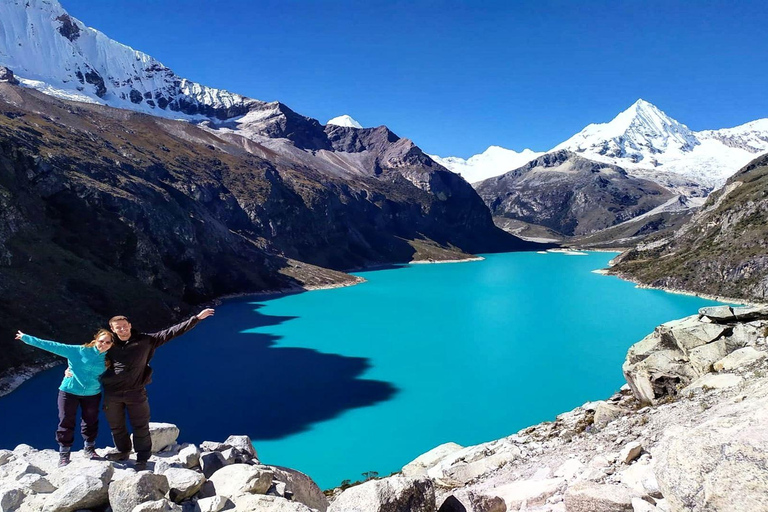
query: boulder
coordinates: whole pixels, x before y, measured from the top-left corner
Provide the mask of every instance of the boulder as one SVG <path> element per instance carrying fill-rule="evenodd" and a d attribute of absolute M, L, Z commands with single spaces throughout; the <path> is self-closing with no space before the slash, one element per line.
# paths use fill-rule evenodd
<path fill-rule="evenodd" d="M 203 452 L 199 458 L 199 464 L 203 473 L 206 478 L 210 478 L 214 473 L 227 465 L 226 461 L 219 451 L 213 451 L 211 452 Z"/>
<path fill-rule="evenodd" d="M 198 492 L 206 480 L 202 474 L 189 469 L 175 468 L 171 468 L 166 470 L 163 474 L 168 480 L 169 490 L 169 497 L 172 501 L 177 503 L 192 496 Z"/>
<path fill-rule="evenodd" d="M 329 506 L 327 497 L 313 480 L 303 473 L 293 469 L 275 466 L 268 466 L 273 472 L 273 479 L 275 484 L 284 484 L 284 486 L 278 494 L 289 498 L 293 501 L 302 503 L 310 508 L 321 512 L 325 512 Z"/>
<path fill-rule="evenodd" d="M 741 384 L 744 380 L 743 376 L 732 374 L 707 374 L 697 379 L 685 388 L 684 391 L 692 391 L 698 389 L 721 389 L 735 386 Z"/>
<path fill-rule="evenodd" d="M 744 347 L 731 353 L 722 359 L 714 363 L 713 367 L 717 371 L 727 371 L 754 364 L 758 362 L 762 361 L 768 357 L 768 353 L 758 350 L 753 347 Z"/>
<path fill-rule="evenodd" d="M 150 422 L 149 424 L 151 440 L 152 440 L 152 452 L 155 453 L 159 452 L 168 447 L 174 445 L 179 435 L 179 430 L 177 426 L 169 423 L 164 423 Z"/>
<path fill-rule="evenodd" d="M 638 496 L 650 496 L 659 499 L 662 495 L 651 464 L 638 462 L 621 471 L 618 475 L 619 481 L 630 489 Z"/>
<path fill-rule="evenodd" d="M 80 475 L 78 476 L 73 476 L 47 498 L 46 503 L 46 508 L 50 510 L 54 510 L 58 512 L 72 512 L 77 510 L 103 507 L 108 504 L 109 500 L 108 493 L 108 485 L 98 478 L 87 475 Z"/>
<path fill-rule="evenodd" d="M 200 450 L 203 452 L 211 452 L 216 451 L 220 452 L 231 447 L 223 443 L 210 441 L 205 441 L 200 444 Z"/>
<path fill-rule="evenodd" d="M 294 502 L 278 496 L 270 496 L 255 494 L 244 494 L 235 496 L 229 499 L 235 504 L 234 512 L 251 512 L 255 511 L 262 512 L 312 512 L 312 510 L 302 503 Z"/>
<path fill-rule="evenodd" d="M 672 510 L 706 510 L 736 512 L 751 512 L 759 510 L 768 510 L 768 473 L 765 469 L 768 465 L 768 397 L 765 392 L 761 396 L 717 405 L 707 410 L 707 420 L 692 427 L 679 426 L 668 429 L 661 441 L 654 449 L 654 469 L 662 494 L 668 501 Z"/>
<path fill-rule="evenodd" d="M 212 496 L 197 500 L 197 508 L 199 508 L 199 512 L 218 512 L 222 510 L 228 503 L 232 503 L 225 497 L 219 496 Z M 194 510 L 197 512 L 197 509 Z"/>
<path fill-rule="evenodd" d="M 634 442 L 627 443 L 622 449 L 619 454 L 619 462 L 623 463 L 628 464 L 637 458 L 641 453 L 643 448 L 639 442 L 633 441 Z"/>
<path fill-rule="evenodd" d="M 570 512 L 633 512 L 631 500 L 632 496 L 627 488 L 623 486 L 610 484 L 597 484 L 590 482 L 579 482 L 568 487 L 564 496 L 565 507 Z"/>
<path fill-rule="evenodd" d="M 27 495 L 25 491 L 18 485 L 6 487 L 0 487 L 0 512 L 8 512 L 17 509 Z"/>
<path fill-rule="evenodd" d="M 471 491 L 462 490 L 447 497 L 439 507 L 438 512 L 507 512 L 507 507 L 503 499 L 497 496 L 489 496 L 482 494 L 477 494 Z"/>
<path fill-rule="evenodd" d="M 519 510 L 524 502 L 528 506 L 542 505 L 546 503 L 547 499 L 559 493 L 561 489 L 565 487 L 567 483 L 564 478 L 553 478 L 549 479 L 542 479 L 520 480 L 498 486 L 494 489 L 494 493 L 503 499 L 506 505 L 508 510 Z"/>
<path fill-rule="evenodd" d="M 252 459 L 258 459 L 257 453 L 249 436 L 243 435 L 232 435 L 225 440 L 223 444 L 232 448 L 236 448 L 242 453 L 247 454 Z"/>
<path fill-rule="evenodd" d="M 156 475 L 149 472 L 143 471 L 138 473 L 133 474 L 111 484 L 109 488 L 109 504 L 114 512 L 130 512 L 139 504 L 149 501 L 155 501 L 163 499 L 169 491 L 169 486 L 167 478 L 163 475 Z"/>
<path fill-rule="evenodd" d="M 19 444 L 14 448 L 13 453 L 19 456 L 24 457 L 29 454 L 38 451 L 33 447 L 26 444 Z"/>
<path fill-rule="evenodd" d="M 642 403 L 651 403 L 657 398 L 667 395 L 675 395 L 679 387 L 685 386 L 699 376 L 690 365 L 687 357 L 679 349 L 673 350 L 666 349 L 652 353 L 639 362 L 631 363 L 629 356 L 622 367 L 626 380 L 636 398 Z"/>
<path fill-rule="evenodd" d="M 560 477 L 564 478 L 569 481 L 574 479 L 576 476 L 582 472 L 585 466 L 582 462 L 577 459 L 573 458 L 567 460 L 556 469 L 554 473 L 554 477 Z"/>
<path fill-rule="evenodd" d="M 182 512 L 182 507 L 166 499 L 159 499 L 161 500 L 150 501 L 139 504 L 131 512 Z"/>
<path fill-rule="evenodd" d="M 343 491 L 329 507 L 329 512 L 387 512 L 394 511 L 425 512 L 435 512 L 435 496 L 433 482 L 427 478 L 411 478 L 399 476 L 393 476 L 379 480 L 371 480 L 359 485 L 351 487 Z"/>
<path fill-rule="evenodd" d="M 452 442 L 442 444 L 423 454 L 404 466 L 402 469 L 403 476 L 416 478 L 427 474 L 428 469 L 434 466 L 447 456 L 462 449 L 462 446 Z"/>
<path fill-rule="evenodd" d="M 192 444 L 182 446 L 177 456 L 182 465 L 187 468 L 192 468 L 198 466 L 200 462 L 200 456 L 201 452 L 197 446 Z"/>
<path fill-rule="evenodd" d="M 11 451 L 6 449 L 2 449 L 1 451 L 0 449 L 0 466 L 1 466 L 13 459 L 14 455 L 15 454 Z"/>
<path fill-rule="evenodd" d="M 728 353 L 728 349 L 725 339 L 720 340 L 704 345 L 691 350 L 688 355 L 691 365 L 698 375 L 704 375 L 711 372 L 715 362 L 725 357 Z"/>
<path fill-rule="evenodd" d="M 504 465 L 521 457 L 521 450 L 516 444 L 506 439 L 465 448 L 452 453 L 427 471 L 427 476 L 440 486 L 450 488 L 462 486 L 480 476 L 495 470 Z"/>
<path fill-rule="evenodd" d="M 717 339 L 730 330 L 730 327 L 717 324 L 700 322 L 696 317 L 689 317 L 686 321 L 669 329 L 669 334 L 673 339 L 675 344 L 684 354 L 688 354 L 692 349 L 709 343 Z"/>
<path fill-rule="evenodd" d="M 60 487 L 70 480 L 74 471 L 80 476 L 88 476 L 96 478 L 100 480 L 107 486 L 111 480 L 115 471 L 113 465 L 106 461 L 89 461 L 81 459 L 79 460 L 73 459 L 69 465 L 61 468 L 57 467 L 45 477 L 56 487 Z"/>
<path fill-rule="evenodd" d="M 264 494 L 268 491 L 272 484 L 274 472 L 268 466 L 256 466 L 244 464 L 234 464 L 222 468 L 215 472 L 209 479 L 209 483 L 213 490 L 215 495 L 227 497 L 231 499 L 234 496 L 242 494 Z"/>
<path fill-rule="evenodd" d="M 595 428 L 602 429 L 609 423 L 626 414 L 627 412 L 624 408 L 603 402 L 598 402 L 595 410 L 594 423 Z"/>
<path fill-rule="evenodd" d="M 25 474 L 17 478 L 17 483 L 26 489 L 28 489 L 37 494 L 42 493 L 53 493 L 57 488 L 51 484 L 49 480 L 42 476 L 37 474 Z"/>

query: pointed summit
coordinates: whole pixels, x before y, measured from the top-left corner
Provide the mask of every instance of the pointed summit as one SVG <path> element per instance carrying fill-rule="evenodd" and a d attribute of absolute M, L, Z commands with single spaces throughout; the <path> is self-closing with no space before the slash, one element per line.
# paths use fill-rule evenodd
<path fill-rule="evenodd" d="M 342 115 L 334 118 L 328 121 L 325 125 L 334 125 L 339 126 L 356 128 L 360 129 L 364 127 L 349 115 Z"/>
<path fill-rule="evenodd" d="M 671 151 L 681 153 L 689 152 L 700 143 L 694 134 L 688 127 L 668 116 L 654 105 L 642 99 L 638 99 L 634 104 L 607 123 L 590 124 L 580 132 L 554 149 L 565 149 L 595 157 L 601 157 L 611 159 L 627 159 L 634 163 L 648 163 L 653 161 L 653 155 Z"/>

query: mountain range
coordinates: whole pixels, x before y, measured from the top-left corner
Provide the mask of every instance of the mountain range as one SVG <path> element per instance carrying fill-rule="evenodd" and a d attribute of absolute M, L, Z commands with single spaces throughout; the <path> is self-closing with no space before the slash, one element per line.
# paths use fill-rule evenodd
<path fill-rule="evenodd" d="M 277 102 L 268 103 L 197 84 L 179 77 L 153 58 L 113 41 L 68 15 L 56 0 L 0 1 L 0 298 L 0 372 L 36 360 L 40 355 L 8 341 L 20 326 L 66 342 L 82 342 L 82 336 L 117 311 L 142 319 L 142 328 L 159 327 L 200 303 L 231 294 L 355 283 L 347 270 L 421 260 L 464 259 L 475 253 L 540 248 L 498 229 L 482 199 L 465 180 L 434 162 L 410 141 L 384 127 L 364 128 L 319 123 Z"/>
<path fill-rule="evenodd" d="M 484 153 L 466 159 L 429 155 L 436 161 L 447 168 L 459 173 L 473 183 L 511 171 L 549 152 L 567 150 L 588 159 L 622 167 L 635 177 L 649 179 L 689 197 L 704 197 L 711 191 L 723 185 L 728 177 L 756 157 L 768 150 L 768 119 L 760 119 L 732 128 L 694 132 L 685 125 L 671 118 L 653 104 L 640 99 L 609 122 L 589 125 L 580 132 L 546 152 L 535 152 L 527 149 L 520 153 L 491 145 Z"/>

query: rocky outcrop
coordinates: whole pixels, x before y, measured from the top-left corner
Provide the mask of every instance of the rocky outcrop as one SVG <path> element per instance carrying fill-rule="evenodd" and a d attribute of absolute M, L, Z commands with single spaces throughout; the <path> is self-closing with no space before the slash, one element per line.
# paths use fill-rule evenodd
<path fill-rule="evenodd" d="M 102 510 L 107 506 L 115 512 L 185 511 L 190 510 L 216 512 L 222 510 L 326 512 L 329 501 L 310 478 L 292 469 L 260 465 L 248 436 L 232 436 L 224 442 L 205 442 L 205 446 L 219 454 L 237 449 L 242 462 L 232 463 L 229 456 L 222 456 L 223 466 L 206 478 L 199 464 L 185 469 L 189 461 L 186 454 L 201 449 L 192 445 L 180 446 L 174 443 L 161 452 L 153 452 L 149 465 L 150 471 L 133 471 L 134 460 L 114 463 L 87 460 L 74 453 L 70 465 L 63 468 L 57 467 L 58 455 L 54 450 L 39 450 L 23 445 L 14 449 L 0 451 L 0 511 L 36 512 L 59 511 L 70 512 L 87 509 Z M 154 441 L 166 435 L 169 424 L 151 424 Z M 105 456 L 110 450 L 98 450 Z"/>
<path fill-rule="evenodd" d="M 703 308 L 698 315 L 666 323 L 656 328 L 654 332 L 630 348 L 623 369 L 626 380 L 638 400 L 647 404 L 676 394 L 688 386 L 700 387 L 704 385 L 717 386 L 716 382 L 710 375 L 712 371 L 734 370 L 764 360 L 767 354 L 752 347 L 763 336 L 768 325 L 768 307 L 734 308 L 727 306 Z M 747 322 L 740 322 L 738 318 L 751 320 Z M 696 381 L 703 378 L 707 381 Z"/>
<path fill-rule="evenodd" d="M 673 232 L 659 237 L 652 237 L 618 257 L 609 272 L 649 286 L 764 303 L 768 297 L 768 176 L 768 154 L 759 157 L 729 178 L 724 186 L 710 195 L 700 211 L 687 222 Z"/>

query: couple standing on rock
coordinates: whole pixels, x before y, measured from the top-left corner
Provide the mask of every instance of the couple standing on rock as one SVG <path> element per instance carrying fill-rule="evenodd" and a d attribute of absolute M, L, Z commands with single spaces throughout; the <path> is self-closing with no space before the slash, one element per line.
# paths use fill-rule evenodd
<path fill-rule="evenodd" d="M 151 453 L 151 440 L 149 428 L 150 410 L 145 386 L 151 382 L 152 370 L 149 363 L 158 347 L 190 330 L 202 320 L 214 314 L 214 309 L 207 308 L 185 321 L 161 331 L 149 334 L 134 330 L 126 316 L 115 316 L 109 320 L 110 330 L 99 329 L 91 342 L 78 346 L 43 340 L 18 331 L 15 339 L 66 358 L 69 362 L 64 378 L 59 388 L 58 401 L 59 424 L 56 433 L 56 439 L 60 447 L 59 467 L 70 463 L 70 451 L 73 444 L 77 409 L 81 409 L 81 432 L 85 442 L 84 457 L 91 459 L 99 459 L 94 447 L 98 431 L 98 413 L 102 385 L 104 390 L 104 410 L 117 452 L 107 457 L 112 460 L 127 460 L 133 447 L 126 423 L 126 412 L 134 434 L 133 444 L 137 459 L 135 466 L 136 471 L 145 470 Z"/>

